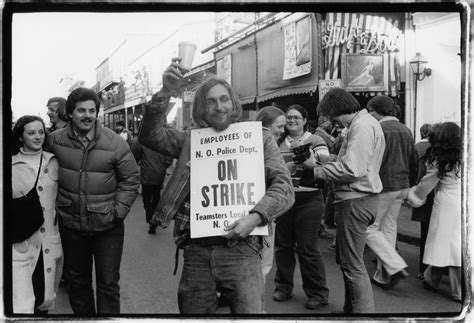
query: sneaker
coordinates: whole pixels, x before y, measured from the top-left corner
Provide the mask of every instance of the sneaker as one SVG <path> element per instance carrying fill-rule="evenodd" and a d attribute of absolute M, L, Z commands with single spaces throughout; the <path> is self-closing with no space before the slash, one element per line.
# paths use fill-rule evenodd
<path fill-rule="evenodd" d="M 290 294 L 288 294 L 282 291 L 278 290 L 274 292 L 273 297 L 274 300 L 280 302 L 285 301 L 291 298 L 293 296 Z"/>
<path fill-rule="evenodd" d="M 323 307 L 328 305 L 328 302 L 322 302 L 314 298 L 310 298 L 306 301 L 305 306 L 308 309 L 315 310 Z"/>

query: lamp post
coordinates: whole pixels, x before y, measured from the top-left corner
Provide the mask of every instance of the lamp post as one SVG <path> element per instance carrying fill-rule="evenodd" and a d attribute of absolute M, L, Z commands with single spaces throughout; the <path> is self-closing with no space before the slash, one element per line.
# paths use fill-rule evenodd
<path fill-rule="evenodd" d="M 425 57 L 423 57 L 418 51 L 414 58 L 409 62 L 413 72 L 415 80 L 414 81 L 414 138 L 416 138 L 417 128 L 416 122 L 417 116 L 417 85 L 418 81 L 422 81 L 426 77 L 431 75 L 433 71 L 429 68 L 426 68 L 428 62 Z"/>

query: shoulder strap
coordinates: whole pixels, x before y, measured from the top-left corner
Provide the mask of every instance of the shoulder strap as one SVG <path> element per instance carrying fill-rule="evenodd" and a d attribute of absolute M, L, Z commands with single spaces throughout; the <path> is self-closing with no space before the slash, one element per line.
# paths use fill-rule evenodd
<path fill-rule="evenodd" d="M 39 168 L 36 179 L 34 187 L 36 188 L 37 183 L 39 178 L 39 175 L 41 171 L 42 162 L 43 158 L 43 153 L 41 153 L 40 162 Z"/>

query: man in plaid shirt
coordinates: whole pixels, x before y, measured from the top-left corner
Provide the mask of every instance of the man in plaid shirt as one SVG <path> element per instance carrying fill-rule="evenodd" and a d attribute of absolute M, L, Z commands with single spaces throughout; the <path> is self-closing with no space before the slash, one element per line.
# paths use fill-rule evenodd
<path fill-rule="evenodd" d="M 262 130 L 263 134 L 266 192 L 264 196 L 245 217 L 240 218 L 226 228 L 227 234 L 223 236 L 191 239 L 189 218 L 190 212 L 190 131 L 180 131 L 166 125 L 165 116 L 170 97 L 176 94 L 183 84 L 183 74 L 186 70 L 179 64 L 179 59 L 173 59 L 173 63 L 163 73 L 163 88 L 152 96 L 152 100 L 147 105 L 138 138 L 144 145 L 161 153 L 177 159 L 176 165 L 162 196 L 151 221 L 165 228 L 175 219 L 174 237 L 178 248 L 184 249 L 184 263 L 178 293 L 178 301 L 180 312 L 184 314 L 211 314 L 216 312 L 218 305 L 217 291 L 227 300 L 232 314 L 251 313 L 262 313 L 264 285 L 262 276 L 260 252 L 262 248 L 262 237 L 248 234 L 257 226 L 267 225 L 290 208 L 294 202 L 294 193 L 289 172 L 272 135 L 266 130 Z M 211 127 L 218 131 L 225 130 L 231 123 L 238 122 L 242 113 L 241 106 L 229 84 L 223 79 L 212 77 L 202 82 L 194 97 L 192 114 L 195 127 Z"/>

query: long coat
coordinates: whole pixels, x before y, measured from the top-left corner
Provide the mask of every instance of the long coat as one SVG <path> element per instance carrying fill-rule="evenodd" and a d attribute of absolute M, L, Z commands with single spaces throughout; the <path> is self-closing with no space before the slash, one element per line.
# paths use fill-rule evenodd
<path fill-rule="evenodd" d="M 422 204 L 431 190 L 434 190 L 434 200 L 424 254 L 423 263 L 438 267 L 447 267 L 451 266 L 460 267 L 462 263 L 461 220 L 461 178 L 453 171 L 448 172 L 443 178 L 439 179 L 438 174 L 438 169 L 433 165 L 428 165 L 427 172 L 418 185 L 412 188 L 408 196 L 408 200 L 416 206 Z"/>
<path fill-rule="evenodd" d="M 37 190 L 43 210 L 44 222 L 40 229 L 25 241 L 12 244 L 12 274 L 13 296 L 13 307 L 14 313 L 34 313 L 35 297 L 33 291 L 32 277 L 41 251 L 44 263 L 44 278 L 45 286 L 44 301 L 37 309 L 44 310 L 49 310 L 53 308 L 57 290 L 62 272 L 63 254 L 56 216 L 55 207 L 55 202 L 58 186 L 58 164 L 54 155 L 47 152 L 42 152 L 43 160 L 37 185 Z M 17 198 L 27 194 L 34 186 L 38 169 L 27 161 L 32 158 L 20 152 L 12 157 L 12 197 Z"/>

